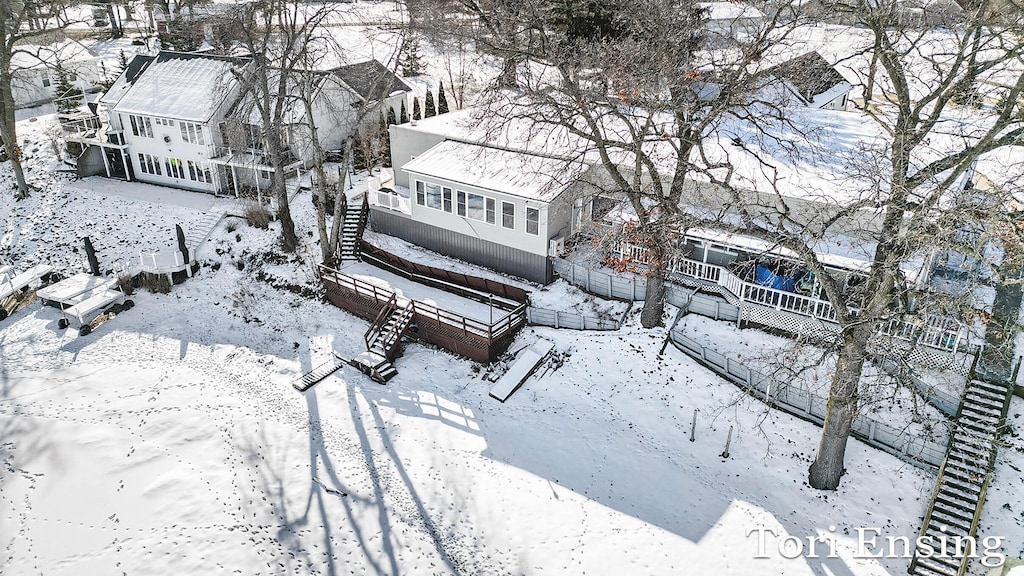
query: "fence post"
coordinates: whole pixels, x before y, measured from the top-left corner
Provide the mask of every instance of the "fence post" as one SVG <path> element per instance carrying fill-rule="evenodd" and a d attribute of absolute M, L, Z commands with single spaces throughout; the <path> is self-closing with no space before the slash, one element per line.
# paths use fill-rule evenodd
<path fill-rule="evenodd" d="M 570 267 L 570 283 L 574 285 L 576 284 L 575 272 L 576 264 L 571 262 Z"/>
<path fill-rule="evenodd" d="M 527 307 L 526 312 L 527 320 L 529 324 L 532 324 L 532 316 L 531 307 Z"/>
<path fill-rule="evenodd" d="M 869 440 L 873 442 L 875 439 L 875 435 L 876 421 L 872 419 L 869 424 L 869 435 L 868 433 Z"/>
<path fill-rule="evenodd" d="M 613 281 L 612 283 L 613 278 L 611 274 L 608 274 L 608 280 L 607 284 L 608 288 L 608 298 L 611 298 L 613 294 Z"/>
<path fill-rule="evenodd" d="M 559 328 L 559 311 L 555 310 L 554 313 L 554 326 L 555 328 Z"/>
<path fill-rule="evenodd" d="M 719 301 L 715 301 L 715 305 L 714 320 L 718 321 L 719 319 L 720 307 L 720 303 Z"/>

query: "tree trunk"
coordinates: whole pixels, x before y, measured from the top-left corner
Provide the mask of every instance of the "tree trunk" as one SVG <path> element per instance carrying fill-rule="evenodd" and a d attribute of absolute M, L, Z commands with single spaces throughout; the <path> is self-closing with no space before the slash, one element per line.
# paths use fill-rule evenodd
<path fill-rule="evenodd" d="M 641 325 L 645 328 L 650 328 L 661 326 L 665 307 L 665 287 L 666 265 L 663 247 L 657 241 L 648 243 L 648 272 L 646 278 L 646 293 L 644 305 L 641 315 Z"/>
<path fill-rule="evenodd" d="M 13 116 L 13 99 L 9 82 L 10 76 L 5 74 L 0 82 L 0 97 L 3 101 L 0 105 L 0 110 L 4 111 L 3 116 L 0 120 L 0 138 L 11 163 L 17 184 L 16 199 L 20 200 L 29 197 L 29 191 L 21 162 L 23 157 L 21 148 L 18 144 Z"/>
<path fill-rule="evenodd" d="M 835 373 L 832 380 L 824 425 L 816 457 L 809 469 L 809 483 L 813 488 L 821 490 L 834 490 L 838 487 L 841 477 L 845 471 L 844 464 L 845 452 L 852 425 L 858 406 L 858 389 L 865 359 L 868 340 L 873 333 L 872 323 L 856 324 L 852 329 L 844 331 L 842 346 L 839 351 Z"/>
<path fill-rule="evenodd" d="M 285 180 L 282 145 L 279 132 L 274 124 L 267 124 L 271 126 L 267 131 L 267 142 L 272 165 L 274 169 L 272 181 L 278 206 L 277 216 L 281 224 L 281 237 L 282 249 L 286 252 L 294 252 L 298 244 L 293 221 L 290 214 L 289 200 Z"/>

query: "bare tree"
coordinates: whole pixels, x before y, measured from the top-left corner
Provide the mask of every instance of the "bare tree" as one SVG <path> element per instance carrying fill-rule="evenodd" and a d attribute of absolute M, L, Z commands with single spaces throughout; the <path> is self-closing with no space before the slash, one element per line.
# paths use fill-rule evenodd
<path fill-rule="evenodd" d="M 44 1 L 32 0 L 6 0 L 0 3 L 0 139 L 10 160 L 17 183 L 16 197 L 20 199 L 25 198 L 30 194 L 22 166 L 23 152 L 18 143 L 15 116 L 15 105 L 13 88 L 17 67 L 12 64 L 15 56 L 29 51 L 19 46 L 36 38 L 42 37 L 62 28 L 68 23 L 61 14 L 66 5 L 57 0 Z"/>
<path fill-rule="evenodd" d="M 281 236 L 282 248 L 286 251 L 295 251 L 297 244 L 294 223 L 291 216 L 284 172 L 287 162 L 284 132 L 289 121 L 288 116 L 298 104 L 291 92 L 298 83 L 295 76 L 302 71 L 307 59 L 307 41 L 333 10 L 326 4 L 318 6 L 285 0 L 261 0 L 238 8 L 232 17 L 238 20 L 239 25 L 231 28 L 241 33 L 240 40 L 253 59 L 253 65 L 238 76 L 244 93 L 252 104 L 252 111 L 259 117 L 266 154 L 272 168 L 272 190 L 278 206 L 277 215 L 282 225 Z"/>
<path fill-rule="evenodd" d="M 508 121 L 525 121 L 566 131 L 577 153 L 591 157 L 601 168 L 602 179 L 590 182 L 610 195 L 627 197 L 637 222 L 630 235 L 647 251 L 647 297 L 640 321 L 647 328 L 663 322 L 665 274 L 669 260 L 668 242 L 686 228 L 686 214 L 679 209 L 689 178 L 694 174 L 699 143 L 724 117 L 748 115 L 745 110 L 757 101 L 768 74 L 756 64 L 770 47 L 783 41 L 795 22 L 782 23 L 781 12 L 768 16 L 763 24 L 740 37 L 724 39 L 725 49 L 708 49 L 712 38 L 702 33 L 705 17 L 698 4 L 667 0 L 589 4 L 590 11 L 578 12 L 574 1 L 549 2 L 538 0 L 521 4 L 519 14 L 526 41 L 514 47 L 520 52 L 512 60 L 534 64 L 520 67 L 514 93 L 503 88 L 508 82 L 496 83 L 486 114 Z"/>

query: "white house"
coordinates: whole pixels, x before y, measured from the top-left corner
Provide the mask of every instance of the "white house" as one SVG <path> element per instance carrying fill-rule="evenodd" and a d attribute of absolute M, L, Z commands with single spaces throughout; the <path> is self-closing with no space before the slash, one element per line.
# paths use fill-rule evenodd
<path fill-rule="evenodd" d="M 86 121 L 66 138 L 83 146 L 78 173 L 143 181 L 197 191 L 238 195 L 247 189 L 262 190 L 270 186 L 273 167 L 265 154 L 265 130 L 251 92 L 244 91 L 243 80 L 249 73 L 250 59 L 165 51 L 154 57 L 137 56 L 99 101 L 99 130 Z M 366 111 L 366 121 L 378 122 L 385 105 L 393 107 L 397 113 L 408 88 L 379 62 L 369 61 L 326 72 L 309 72 L 314 83 L 312 119 L 307 118 L 306 109 L 296 97 L 297 89 L 289 89 L 282 137 L 286 152 L 285 173 L 307 167 L 312 159 L 311 126 L 316 126 L 323 149 L 337 149 L 354 130 L 360 110 Z"/>
<path fill-rule="evenodd" d="M 16 108 L 36 106 L 53 100 L 58 82 L 56 68 L 59 64 L 65 72 L 70 82 L 84 92 L 94 92 L 100 90 L 99 85 L 103 80 L 100 61 L 96 55 L 80 42 L 65 38 L 49 44 L 22 44 L 15 47 L 10 66 L 12 73 L 12 92 Z"/>
<path fill-rule="evenodd" d="M 846 110 L 853 86 L 841 73 L 816 51 L 812 51 L 771 68 L 768 72 L 780 82 L 772 88 L 781 89 L 787 100 L 794 100 L 805 107 L 833 110 Z"/>
<path fill-rule="evenodd" d="M 743 2 L 723 1 L 697 2 L 697 7 L 703 10 L 707 21 L 705 25 L 709 40 L 712 45 L 717 45 L 741 38 L 746 35 L 755 33 L 763 24 L 765 17 L 764 13 L 757 8 Z"/>
<path fill-rule="evenodd" d="M 371 225 L 375 230 L 397 236 L 432 250 L 544 284 L 552 279 L 548 257 L 559 253 L 570 230 L 573 190 L 587 167 L 580 161 L 496 146 L 494 141 L 463 126 L 472 119 L 471 111 L 460 111 L 390 128 L 392 156 L 396 174 L 394 187 L 370 195 Z"/>

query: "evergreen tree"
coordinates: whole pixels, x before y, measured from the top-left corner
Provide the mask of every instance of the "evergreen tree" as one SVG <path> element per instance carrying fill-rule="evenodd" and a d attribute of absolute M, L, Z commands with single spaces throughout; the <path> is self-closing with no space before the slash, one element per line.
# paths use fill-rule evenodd
<path fill-rule="evenodd" d="M 397 123 L 394 108 L 389 106 L 387 113 L 387 126 L 393 125 Z"/>
<path fill-rule="evenodd" d="M 391 156 L 390 136 L 388 128 L 388 123 L 382 113 L 381 115 L 378 130 L 378 139 L 379 161 L 384 167 L 392 167 Z M 391 114 L 393 117 L 393 110 Z"/>
<path fill-rule="evenodd" d="M 424 117 L 428 118 L 436 115 L 436 109 L 434 101 L 433 95 L 429 87 L 426 92 L 424 113 Z"/>
<path fill-rule="evenodd" d="M 418 98 L 414 97 L 413 100 L 413 105 L 412 120 L 421 120 L 421 113 L 420 106 Z"/>
<path fill-rule="evenodd" d="M 423 64 L 419 52 L 419 40 L 413 35 L 406 44 L 405 49 L 402 54 L 400 65 L 402 75 L 406 77 L 422 75 L 423 69 Z"/>
<path fill-rule="evenodd" d="M 399 119 L 399 123 L 404 124 L 409 122 L 409 118 L 404 98 L 401 103 Z"/>
<path fill-rule="evenodd" d="M 62 66 L 58 63 L 55 70 L 57 77 L 57 83 L 55 87 L 55 94 L 54 98 L 58 111 L 62 113 L 68 113 L 76 111 L 78 108 L 84 92 L 71 82 L 69 74 L 64 70 Z"/>
<path fill-rule="evenodd" d="M 439 83 L 439 88 L 437 102 L 437 114 L 444 114 L 449 112 L 449 108 L 447 102 L 443 85 L 443 82 Z"/>
<path fill-rule="evenodd" d="M 127 69 L 129 64 L 129 60 L 126 55 L 123 49 L 120 49 L 118 57 L 118 64 L 117 75 L 118 77 Z"/>

